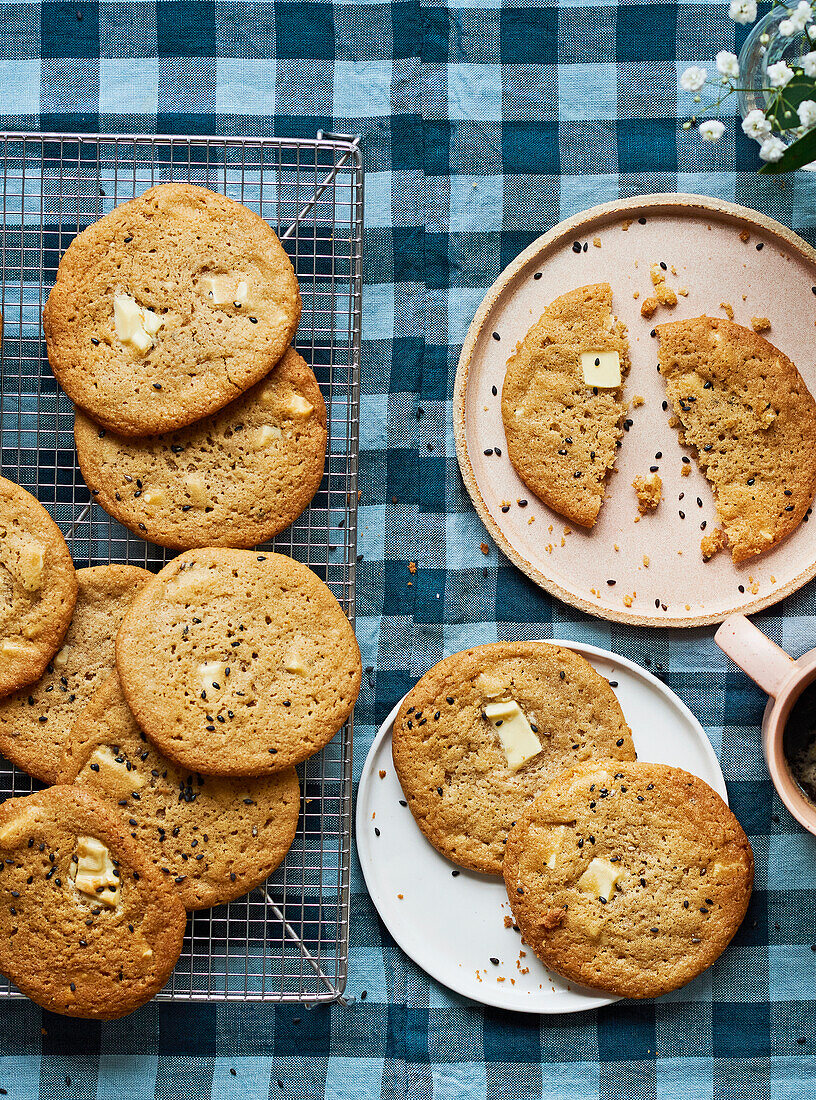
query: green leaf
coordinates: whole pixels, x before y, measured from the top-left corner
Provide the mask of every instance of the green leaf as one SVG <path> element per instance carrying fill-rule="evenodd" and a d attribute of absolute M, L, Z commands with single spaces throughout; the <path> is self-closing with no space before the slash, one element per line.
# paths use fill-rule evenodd
<path fill-rule="evenodd" d="M 813 78 L 801 74 L 793 77 L 789 83 L 782 89 L 777 103 L 769 110 L 768 116 L 775 128 L 781 132 L 799 126 L 799 120 L 797 109 L 801 103 L 809 99 L 816 99 L 816 85 Z"/>
<path fill-rule="evenodd" d="M 764 174 L 776 174 L 795 170 L 816 160 L 816 129 L 810 131 L 790 145 L 778 162 L 765 164 L 759 171 Z"/>

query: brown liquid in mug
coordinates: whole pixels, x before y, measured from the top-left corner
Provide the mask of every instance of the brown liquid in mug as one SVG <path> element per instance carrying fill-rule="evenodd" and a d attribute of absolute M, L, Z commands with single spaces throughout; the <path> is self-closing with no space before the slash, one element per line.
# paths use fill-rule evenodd
<path fill-rule="evenodd" d="M 816 804 L 816 681 L 804 689 L 794 705 L 787 720 L 783 736 L 783 751 L 792 776 L 802 791 L 811 802 Z"/>

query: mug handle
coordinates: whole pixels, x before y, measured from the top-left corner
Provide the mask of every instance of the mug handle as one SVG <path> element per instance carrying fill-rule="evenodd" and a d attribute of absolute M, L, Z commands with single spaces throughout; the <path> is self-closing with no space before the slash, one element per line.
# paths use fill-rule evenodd
<path fill-rule="evenodd" d="M 726 618 L 715 634 L 714 639 L 719 648 L 761 688 L 774 699 L 794 669 L 795 663 L 791 657 L 741 614 L 733 614 Z"/>

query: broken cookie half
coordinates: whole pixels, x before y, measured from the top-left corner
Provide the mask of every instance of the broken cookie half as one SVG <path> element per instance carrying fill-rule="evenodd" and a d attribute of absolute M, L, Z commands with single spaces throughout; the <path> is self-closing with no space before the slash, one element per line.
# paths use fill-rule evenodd
<path fill-rule="evenodd" d="M 548 506 L 571 521 L 588 528 L 595 524 L 603 501 L 607 474 L 614 464 L 623 431 L 627 407 L 623 400 L 623 383 L 630 366 L 626 327 L 612 315 L 612 291 L 609 283 L 598 283 L 573 290 L 553 301 L 523 339 L 508 362 L 502 393 L 502 413 L 510 460 L 522 481 Z"/>
<path fill-rule="evenodd" d="M 734 563 L 744 562 L 774 547 L 798 527 L 816 494 L 816 404 L 794 364 L 782 352 L 753 331 L 723 318 L 701 317 L 656 326 L 660 341 L 659 368 L 679 427 L 681 443 L 694 449 L 699 467 L 711 485 L 723 531 L 715 546 L 702 546 L 705 561 L 723 545 L 729 546 Z"/>

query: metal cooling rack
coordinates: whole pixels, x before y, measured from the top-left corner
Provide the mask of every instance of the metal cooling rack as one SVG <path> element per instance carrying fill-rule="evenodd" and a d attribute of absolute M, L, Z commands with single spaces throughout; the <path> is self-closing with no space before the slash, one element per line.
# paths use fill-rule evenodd
<path fill-rule="evenodd" d="M 3 476 L 32 491 L 59 523 L 77 564 L 130 563 L 156 571 L 173 555 L 134 536 L 93 503 L 79 471 L 74 448 L 72 406 L 49 372 L 40 317 L 62 255 L 77 232 L 128 199 L 163 181 L 187 181 L 220 191 L 255 210 L 278 231 L 298 276 L 304 306 L 295 344 L 317 375 L 329 412 L 329 440 L 323 484 L 308 510 L 268 546 L 306 563 L 329 585 L 353 623 L 355 590 L 363 174 L 357 139 L 318 132 L 316 140 L 8 134 L 0 134 L 0 181 L 3 219 L 0 228 L 0 304 L 4 320 L 0 368 L 0 434 Z M 352 722 L 329 745 L 299 768 L 303 802 L 297 837 L 285 861 L 264 887 L 231 904 L 190 915 L 183 953 L 161 998 L 176 1000 L 260 1000 L 314 1002 L 339 999 L 346 983 L 348 948 Z M 28 793 L 41 785 L 0 758 L 0 798 Z M 22 996 L 0 976 L 0 997 Z"/>

